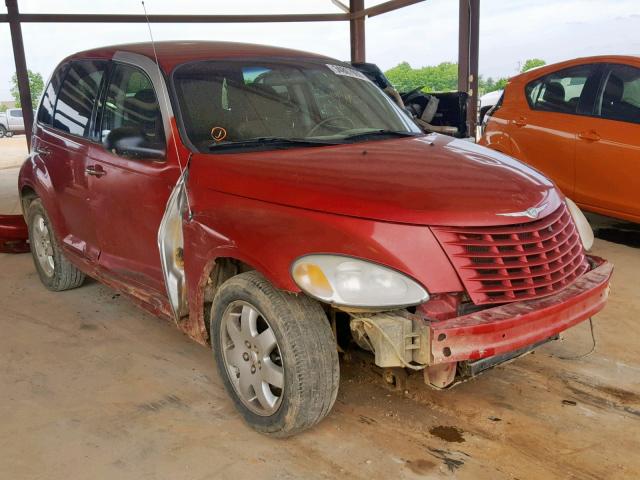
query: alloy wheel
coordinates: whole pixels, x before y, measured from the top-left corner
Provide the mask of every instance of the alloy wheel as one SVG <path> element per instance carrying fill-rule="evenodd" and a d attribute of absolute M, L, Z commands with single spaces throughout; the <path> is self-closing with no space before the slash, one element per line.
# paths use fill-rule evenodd
<path fill-rule="evenodd" d="M 234 301 L 226 308 L 220 325 L 222 356 L 226 371 L 237 395 L 245 406 L 257 415 L 266 416 L 273 415 L 281 405 L 284 388 L 284 370 L 279 346 L 273 330 L 266 319 L 257 308 L 245 301 Z"/>
<path fill-rule="evenodd" d="M 34 216 L 32 227 L 35 252 L 39 264 L 44 273 L 49 277 L 53 277 L 55 269 L 55 264 L 53 256 L 53 248 L 50 229 L 42 215 L 38 214 Z"/>

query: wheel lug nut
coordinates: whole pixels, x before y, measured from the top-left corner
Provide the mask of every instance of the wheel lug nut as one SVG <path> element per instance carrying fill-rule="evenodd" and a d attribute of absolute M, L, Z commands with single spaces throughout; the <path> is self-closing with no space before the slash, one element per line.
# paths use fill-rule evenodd
<path fill-rule="evenodd" d="M 247 348 L 251 348 L 251 346 L 250 342 L 246 341 L 245 340 L 245 345 Z"/>
<path fill-rule="evenodd" d="M 249 355 L 246 351 L 244 354 L 243 352 L 243 359 L 246 361 L 250 360 L 249 359 Z"/>
<path fill-rule="evenodd" d="M 256 371 L 256 368 L 253 364 L 251 367 L 251 372 L 253 375 Z"/>

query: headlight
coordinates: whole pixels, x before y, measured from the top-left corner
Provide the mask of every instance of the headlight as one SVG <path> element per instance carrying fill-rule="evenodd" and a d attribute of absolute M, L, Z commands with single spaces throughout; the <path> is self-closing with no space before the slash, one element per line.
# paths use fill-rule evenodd
<path fill-rule="evenodd" d="M 292 266 L 292 276 L 299 287 L 306 293 L 320 300 L 336 305 L 356 307 L 396 307 L 420 304 L 428 300 L 429 296 L 426 290 L 412 279 L 391 269 L 369 262 L 345 256 L 322 254 L 315 254 L 302 257 L 295 261 Z"/>
<path fill-rule="evenodd" d="M 584 248 L 588 252 L 594 244 L 594 236 L 593 231 L 588 221 L 580 209 L 573 201 L 567 198 L 565 200 L 578 231 Z"/>

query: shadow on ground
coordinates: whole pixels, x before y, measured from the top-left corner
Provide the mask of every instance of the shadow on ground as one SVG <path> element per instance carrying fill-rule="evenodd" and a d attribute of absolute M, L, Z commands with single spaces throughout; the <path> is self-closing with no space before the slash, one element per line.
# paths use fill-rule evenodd
<path fill-rule="evenodd" d="M 589 213 L 585 213 L 594 231 L 594 235 L 598 238 L 612 242 L 636 248 L 640 248 L 640 224 L 625 221 L 597 214 Z"/>

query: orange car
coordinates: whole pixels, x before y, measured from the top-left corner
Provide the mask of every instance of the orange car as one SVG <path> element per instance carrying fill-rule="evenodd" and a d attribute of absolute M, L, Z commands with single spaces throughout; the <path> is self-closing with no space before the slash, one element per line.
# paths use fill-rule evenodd
<path fill-rule="evenodd" d="M 498 103 L 485 117 L 481 144 L 510 155 L 538 169 L 555 181 L 565 194 L 586 210 L 640 223 L 640 56 L 600 56 L 576 59 L 532 70 L 511 79 Z"/>

